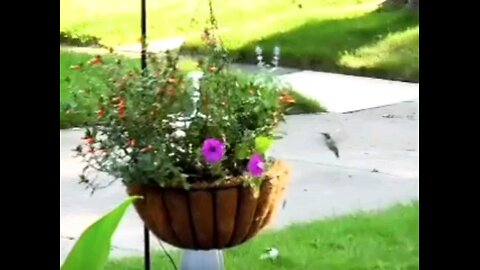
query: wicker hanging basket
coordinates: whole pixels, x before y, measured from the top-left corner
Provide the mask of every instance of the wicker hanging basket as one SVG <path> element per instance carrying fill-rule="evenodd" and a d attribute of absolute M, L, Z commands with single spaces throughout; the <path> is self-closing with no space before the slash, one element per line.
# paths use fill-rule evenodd
<path fill-rule="evenodd" d="M 237 246 L 247 241 L 253 237 L 262 229 L 272 223 L 285 196 L 286 189 L 291 177 L 291 169 L 284 161 L 276 161 L 267 173 L 260 187 L 256 189 L 244 185 L 240 182 L 227 183 L 219 186 L 207 185 L 197 185 L 188 190 L 180 188 L 163 188 L 158 186 L 136 185 L 127 187 L 128 195 L 141 195 L 144 199 L 135 202 L 135 208 L 146 225 L 158 239 L 180 248 L 198 250 L 221 249 Z"/>

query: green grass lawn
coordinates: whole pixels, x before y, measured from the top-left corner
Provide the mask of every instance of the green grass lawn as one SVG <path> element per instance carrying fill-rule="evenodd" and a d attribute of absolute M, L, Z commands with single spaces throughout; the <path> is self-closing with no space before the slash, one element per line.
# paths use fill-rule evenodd
<path fill-rule="evenodd" d="M 72 89 L 76 94 L 80 90 L 84 89 L 87 84 L 87 80 L 95 80 L 96 73 L 94 68 L 89 68 L 88 74 L 76 70 L 72 70 L 71 66 L 87 63 L 94 55 L 85 53 L 81 53 L 70 51 L 60 50 L 60 128 L 66 128 L 82 126 L 92 123 L 92 122 L 88 120 L 92 118 L 85 115 L 73 115 L 71 114 L 67 116 L 62 108 L 62 104 L 67 104 L 72 98 Z M 307 98 L 297 93 L 293 92 L 292 95 L 295 99 L 296 103 L 289 114 L 312 113 L 323 112 L 326 110 L 317 102 Z M 184 71 L 190 71 L 195 69 L 196 65 L 191 58 L 185 58 L 179 62 L 179 68 Z M 122 60 L 125 66 L 132 68 L 140 68 L 140 63 L 138 58 L 129 58 L 123 57 Z M 97 99 L 99 97 L 92 94 L 89 96 L 93 99 Z M 92 113 L 96 111 L 99 108 L 89 108 Z M 106 61 L 114 61 L 107 56 L 104 56 Z"/>
<path fill-rule="evenodd" d="M 381 0 L 281 0 L 275 1 L 265 0 L 247 1 L 223 0 L 214 2 L 214 9 L 225 45 L 241 62 L 254 62 L 254 48 L 258 45 L 264 47 L 266 54 L 270 56 L 273 46 L 280 45 L 282 49 L 281 65 L 287 66 L 411 81 L 418 81 L 418 15 L 404 10 L 378 11 L 376 6 Z M 139 2 L 124 0 L 61 0 L 60 30 L 82 35 L 94 36 L 100 38 L 102 43 L 109 46 L 136 43 L 140 35 L 140 9 Z M 200 34 L 208 17 L 208 6 L 206 0 L 177 1 L 173 0 L 148 0 L 148 32 L 149 40 L 153 40 L 176 36 L 183 36 L 187 39 L 186 48 L 192 51 L 197 51 L 200 43 Z M 301 2 L 302 8 L 297 7 Z"/>
<path fill-rule="evenodd" d="M 365 270 L 370 269 L 415 270 L 419 269 L 419 207 L 418 202 L 409 205 L 397 206 L 379 213 L 364 213 L 322 221 L 318 221 L 306 224 L 298 224 L 279 231 L 265 233 L 237 248 L 233 248 L 225 252 L 226 269 L 244 270 L 257 269 L 293 270 L 316 269 L 341 270 Z M 143 259 L 139 257 L 111 260 L 105 269 L 110 270 L 143 270 Z M 163 253 L 156 253 L 153 257 L 153 269 L 173 269 Z M 264 248 L 275 247 L 280 251 L 280 257 L 275 261 L 258 260 Z M 179 266 L 180 256 L 177 252 L 171 252 L 178 267 Z"/>

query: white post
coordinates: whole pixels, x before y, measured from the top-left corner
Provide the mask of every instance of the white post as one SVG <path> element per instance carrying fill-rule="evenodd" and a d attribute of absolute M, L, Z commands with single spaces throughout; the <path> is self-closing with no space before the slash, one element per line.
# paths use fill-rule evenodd
<path fill-rule="evenodd" d="M 195 251 L 197 250 L 182 250 L 181 266 L 180 270 L 225 270 L 223 251 L 221 250 Z"/>

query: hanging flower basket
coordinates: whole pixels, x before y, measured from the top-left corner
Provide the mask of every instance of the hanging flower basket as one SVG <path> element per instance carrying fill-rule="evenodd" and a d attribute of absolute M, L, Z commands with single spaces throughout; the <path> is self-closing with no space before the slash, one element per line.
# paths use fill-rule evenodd
<path fill-rule="evenodd" d="M 288 93 L 288 88 L 270 73 L 251 76 L 235 72 L 229 69 L 227 53 L 211 29 L 206 29 L 202 36 L 207 46 L 208 55 L 197 64 L 203 76 L 198 80 L 191 80 L 187 73 L 178 68 L 178 55 L 169 52 L 163 59 L 153 55 L 148 56 L 149 66 L 143 73 L 122 64 L 122 59 L 113 60 L 99 56 L 86 63 L 74 67 L 77 71 L 87 73 L 85 78 L 94 78 L 91 86 L 72 93 L 74 102 L 65 108 L 72 114 L 88 116 L 95 123 L 85 130 L 84 143 L 76 148 L 76 152 L 86 163 L 80 182 L 93 190 L 103 186 L 91 173 L 101 171 L 124 183 L 129 195 L 141 195 L 143 199 L 136 202 L 136 209 L 147 226 L 159 239 L 181 248 L 206 250 L 227 248 L 239 245 L 250 239 L 273 221 L 284 198 L 291 173 L 290 168 L 284 161 L 268 158 L 268 151 L 279 136 L 275 130 L 295 101 Z M 91 113 L 91 107 L 96 108 L 96 115 Z"/>
<path fill-rule="evenodd" d="M 127 188 L 129 195 L 139 195 L 145 197 L 135 204 L 136 210 L 149 229 L 161 240 L 179 248 L 199 250 L 222 249 L 237 246 L 249 240 L 274 220 L 278 209 L 284 199 L 286 189 L 290 179 L 291 172 L 289 166 L 284 161 L 277 161 L 265 175 L 259 187 L 244 186 L 238 179 L 215 186 L 207 183 L 195 185 L 188 190 L 181 188 L 163 188 L 158 186 L 140 185 L 132 185 Z"/>

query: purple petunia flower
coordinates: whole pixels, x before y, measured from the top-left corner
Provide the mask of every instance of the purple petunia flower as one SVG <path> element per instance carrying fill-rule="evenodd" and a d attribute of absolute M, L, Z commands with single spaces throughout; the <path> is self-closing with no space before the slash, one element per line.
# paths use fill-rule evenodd
<path fill-rule="evenodd" d="M 248 163 L 247 168 L 249 172 L 252 176 L 257 177 L 262 175 L 264 171 L 264 161 L 261 155 L 257 154 L 253 154 L 250 158 L 249 162 Z"/>
<path fill-rule="evenodd" d="M 225 147 L 224 143 L 220 140 L 213 138 L 209 138 L 204 141 L 202 149 L 202 154 L 205 160 L 209 163 L 216 163 L 222 160 L 224 156 Z"/>

